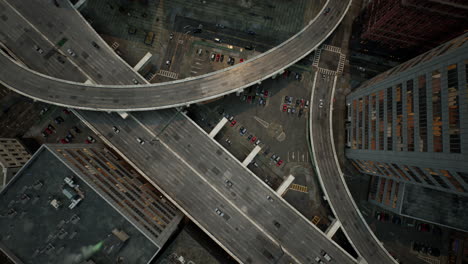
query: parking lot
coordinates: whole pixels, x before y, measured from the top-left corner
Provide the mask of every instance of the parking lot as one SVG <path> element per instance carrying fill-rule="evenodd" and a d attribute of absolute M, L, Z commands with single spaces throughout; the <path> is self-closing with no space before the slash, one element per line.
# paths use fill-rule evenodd
<path fill-rule="evenodd" d="M 65 108 L 55 106 L 45 105 L 39 111 L 40 121 L 29 129 L 23 137 L 34 138 L 39 144 L 50 143 L 66 144 L 73 143 L 86 143 L 91 144 L 99 141 L 98 137 L 86 126 L 71 112 Z"/>
<path fill-rule="evenodd" d="M 325 229 L 329 222 L 328 217 L 331 213 L 322 204 L 322 196 L 316 177 L 312 168 L 309 151 L 306 139 L 307 134 L 307 118 L 310 107 L 307 102 L 310 98 L 310 89 L 312 85 L 312 75 L 308 72 L 293 66 L 289 71 L 273 79 L 266 80 L 259 85 L 255 85 L 246 89 L 240 94 L 232 94 L 216 100 L 203 104 L 192 105 L 189 109 L 189 116 L 194 119 L 208 134 L 224 116 L 230 119 L 214 138 L 242 162 L 254 148 L 257 143 L 261 150 L 248 167 L 259 178 L 276 190 L 290 173 L 295 177 L 293 184 L 283 197 L 310 219 L 317 215 L 321 220 L 319 225 Z M 289 101 L 285 102 L 287 95 Z"/>

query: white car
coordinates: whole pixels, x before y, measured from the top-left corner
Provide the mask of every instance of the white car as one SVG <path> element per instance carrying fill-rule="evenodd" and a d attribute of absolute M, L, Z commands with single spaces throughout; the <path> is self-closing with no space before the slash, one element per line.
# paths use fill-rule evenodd
<path fill-rule="evenodd" d="M 220 216 L 224 216 L 224 213 L 220 210 L 217 208 L 215 208 L 216 215 L 217 214 Z"/>
<path fill-rule="evenodd" d="M 142 145 L 144 144 L 144 140 L 142 140 L 142 139 L 138 137 L 136 138 L 138 143 Z"/>
<path fill-rule="evenodd" d="M 324 103 L 323 99 L 320 99 L 319 102 L 319 108 L 322 108 L 324 104 Z"/>
<path fill-rule="evenodd" d="M 67 51 L 71 56 L 76 57 L 76 55 L 73 51 L 73 50 L 69 48 L 68 50 L 67 48 Z"/>
<path fill-rule="evenodd" d="M 115 126 L 112 127 L 115 133 L 117 134 L 121 131 Z"/>

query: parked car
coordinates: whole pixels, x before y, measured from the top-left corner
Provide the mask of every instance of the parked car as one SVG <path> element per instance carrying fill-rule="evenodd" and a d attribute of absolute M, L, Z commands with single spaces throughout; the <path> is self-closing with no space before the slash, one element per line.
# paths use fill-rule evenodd
<path fill-rule="evenodd" d="M 239 131 L 240 131 L 240 135 L 243 136 L 247 133 L 247 129 L 243 127 L 241 127 Z"/>
<path fill-rule="evenodd" d="M 234 127 L 236 125 L 237 121 L 235 120 L 233 120 L 230 124 L 231 127 Z"/>
<path fill-rule="evenodd" d="M 421 232 L 430 232 L 431 230 L 430 225 L 425 223 L 421 223 L 417 224 L 417 230 Z"/>
<path fill-rule="evenodd" d="M 249 135 L 247 139 L 249 141 L 252 139 L 253 135 Z"/>
<path fill-rule="evenodd" d="M 54 121 L 56 124 L 60 124 L 65 121 L 64 120 L 62 117 L 61 117 L 59 116 L 55 118 Z"/>
<path fill-rule="evenodd" d="M 112 128 L 115 133 L 117 134 L 121 131 L 115 126 L 113 126 Z"/>
<path fill-rule="evenodd" d="M 284 160 L 279 160 L 276 165 L 279 167 L 282 165 L 283 161 Z"/>
<path fill-rule="evenodd" d="M 81 133 L 81 131 L 78 127 L 74 126 L 72 128 L 75 133 Z"/>
<path fill-rule="evenodd" d="M 285 112 L 288 110 L 288 107 L 285 103 L 282 108 L 282 111 Z"/>
<path fill-rule="evenodd" d="M 96 141 L 92 136 L 88 136 L 87 139 L 88 140 L 92 143 L 95 143 Z"/>
<path fill-rule="evenodd" d="M 254 135 L 251 140 L 252 143 L 254 143 L 257 139 L 256 135 L 255 137 Z"/>

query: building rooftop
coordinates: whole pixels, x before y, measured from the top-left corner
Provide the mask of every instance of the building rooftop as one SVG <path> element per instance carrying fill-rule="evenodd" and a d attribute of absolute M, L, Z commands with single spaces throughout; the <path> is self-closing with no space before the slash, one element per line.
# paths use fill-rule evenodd
<path fill-rule="evenodd" d="M 38 151 L 8 185 L 0 192 L 0 246 L 6 254 L 12 254 L 24 263 L 83 263 L 87 258 L 97 263 L 147 263 L 152 259 L 159 248 L 137 229 L 97 193 L 46 148 L 42 147 Z M 72 194 L 74 200 L 83 199 L 72 209 L 68 209 L 73 200 L 66 197 L 65 193 Z M 65 183 L 65 177 L 73 178 L 74 184 L 79 185 L 73 188 Z M 58 210 L 51 204 L 60 204 Z"/>
<path fill-rule="evenodd" d="M 458 195 L 451 193 L 440 191 L 411 184 L 406 184 L 404 196 L 402 203 L 401 214 L 442 225 L 463 230 L 468 232 L 468 210 L 466 210 L 466 206 L 468 203 L 468 197 Z"/>

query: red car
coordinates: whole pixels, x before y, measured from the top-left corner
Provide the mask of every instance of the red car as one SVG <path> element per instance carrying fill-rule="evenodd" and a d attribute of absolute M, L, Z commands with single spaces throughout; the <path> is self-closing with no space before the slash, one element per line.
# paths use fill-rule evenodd
<path fill-rule="evenodd" d="M 265 90 L 264 92 L 264 96 L 265 98 L 268 97 L 268 90 Z"/>
<path fill-rule="evenodd" d="M 51 129 L 47 128 L 44 130 L 48 135 L 49 133 L 49 135 L 53 133 L 53 131 Z"/>
<path fill-rule="evenodd" d="M 417 230 L 421 232 L 429 232 L 430 230 L 430 226 L 428 224 L 424 223 L 421 223 L 417 225 Z"/>
<path fill-rule="evenodd" d="M 247 103 L 251 103 L 252 99 L 252 96 L 248 96 L 247 99 Z"/>
<path fill-rule="evenodd" d="M 68 143 L 65 139 L 61 139 L 60 142 L 63 144 L 67 144 Z"/>
<path fill-rule="evenodd" d="M 68 116 L 71 112 L 67 109 L 63 109 L 63 113 L 67 114 Z"/>
<path fill-rule="evenodd" d="M 232 127 L 238 122 L 235 120 L 233 120 L 230 125 Z"/>
<path fill-rule="evenodd" d="M 244 59 L 241 58 L 239 62 L 241 63 L 244 62 Z"/>
<path fill-rule="evenodd" d="M 85 142 L 87 144 L 91 144 L 92 142 L 90 140 L 86 139 Z"/>
<path fill-rule="evenodd" d="M 216 57 L 216 62 L 219 62 L 220 58 L 220 54 L 217 54 Z"/>
<path fill-rule="evenodd" d="M 282 110 L 284 112 L 286 112 L 288 108 L 286 103 L 285 105 L 284 103 Z"/>
<path fill-rule="evenodd" d="M 282 165 L 283 161 L 284 160 L 279 160 L 277 163 L 277 165 L 278 167 Z"/>
<path fill-rule="evenodd" d="M 252 143 L 256 141 L 258 139 L 254 136 L 251 140 Z"/>

